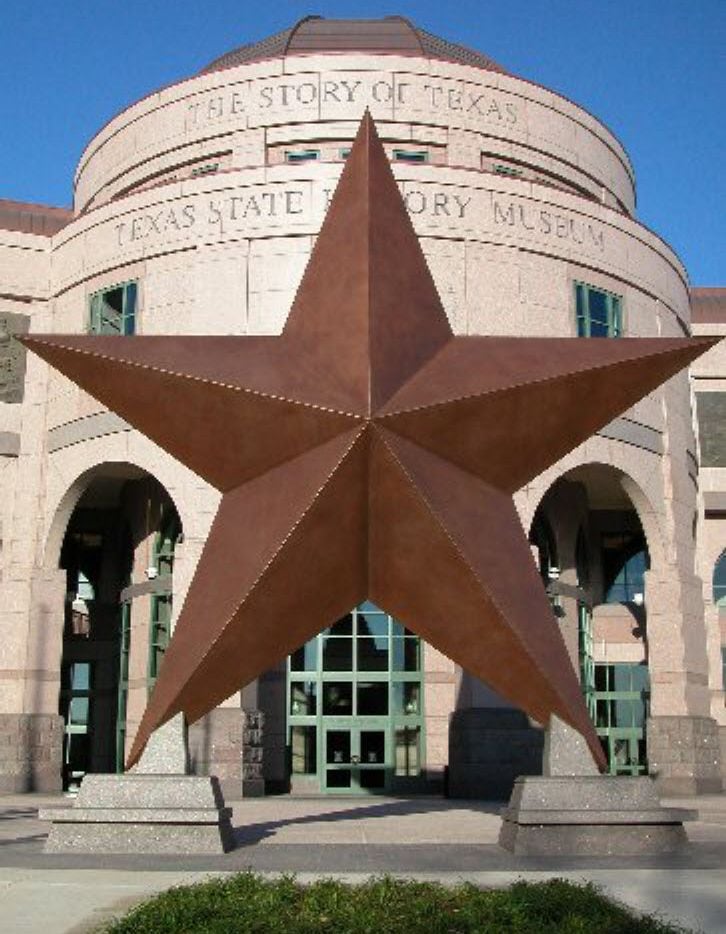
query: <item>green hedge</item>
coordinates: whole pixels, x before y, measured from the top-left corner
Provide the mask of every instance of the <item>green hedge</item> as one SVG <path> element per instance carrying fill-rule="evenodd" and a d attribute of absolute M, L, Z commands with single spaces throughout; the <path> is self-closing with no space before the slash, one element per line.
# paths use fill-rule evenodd
<path fill-rule="evenodd" d="M 102 929 L 108 934 L 238 934 L 252 932 L 268 934 L 410 934 L 468 934 L 490 932 L 553 934 L 672 934 L 685 930 L 649 917 L 641 917 L 603 896 L 594 885 L 578 885 L 559 879 L 538 883 L 518 882 L 505 889 L 481 889 L 469 884 L 453 887 L 382 877 L 357 886 L 327 879 L 308 886 L 297 883 L 293 876 L 270 881 L 248 872 L 166 891 L 130 911 L 125 917 Z"/>

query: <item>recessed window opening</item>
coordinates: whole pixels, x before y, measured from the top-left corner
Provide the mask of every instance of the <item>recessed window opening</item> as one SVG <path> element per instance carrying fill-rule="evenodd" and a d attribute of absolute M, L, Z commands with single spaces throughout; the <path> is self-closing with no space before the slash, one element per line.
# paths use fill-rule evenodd
<path fill-rule="evenodd" d="M 394 149 L 392 155 L 393 161 L 406 162 L 406 163 L 419 164 L 428 162 L 428 152 L 423 150 Z"/>
<path fill-rule="evenodd" d="M 351 151 L 351 147 L 344 147 L 339 150 L 339 158 L 345 160 L 349 156 Z"/>
<path fill-rule="evenodd" d="M 575 286 L 577 334 L 580 337 L 620 337 L 622 333 L 622 300 L 620 296 L 614 294 L 587 284 L 578 282 Z"/>
<path fill-rule="evenodd" d="M 513 177 L 519 177 L 523 175 L 523 170 L 517 167 L 501 163 L 493 163 L 493 170 L 496 174 Z"/>
<path fill-rule="evenodd" d="M 89 320 L 88 329 L 91 334 L 104 334 L 131 335 L 135 333 L 138 287 L 137 282 L 129 282 L 94 293 L 90 298 Z"/>
<path fill-rule="evenodd" d="M 215 163 L 211 163 L 193 168 L 191 172 L 191 177 L 196 177 L 214 174 L 219 170 L 220 164 L 219 162 Z"/>
<path fill-rule="evenodd" d="M 316 149 L 298 149 L 294 150 L 285 150 L 285 161 L 292 164 L 313 161 L 318 161 L 320 158 L 320 150 Z"/>
<path fill-rule="evenodd" d="M 719 608 L 723 607 L 726 613 L 726 551 L 724 550 L 718 559 L 714 567 L 713 578 L 713 601 Z"/>

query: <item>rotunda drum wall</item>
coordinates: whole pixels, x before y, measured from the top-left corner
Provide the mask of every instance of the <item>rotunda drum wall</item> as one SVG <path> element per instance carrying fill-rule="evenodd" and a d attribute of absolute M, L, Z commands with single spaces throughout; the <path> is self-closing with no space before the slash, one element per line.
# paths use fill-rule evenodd
<path fill-rule="evenodd" d="M 631 212 L 634 206 L 634 177 L 623 147 L 607 129 L 584 110 L 553 93 L 520 79 L 470 67 L 410 57 L 329 55 L 289 57 L 278 59 L 208 74 L 172 86 L 133 105 L 113 120 L 89 143 L 76 174 L 76 208 L 81 211 L 95 199 L 107 199 L 144 177 L 182 165 L 232 147 L 232 167 L 266 162 L 266 149 L 258 131 L 276 139 L 293 138 L 300 124 L 317 124 L 324 138 L 335 128 L 351 140 L 356 124 L 366 106 L 392 139 L 424 141 L 427 133 L 450 146 L 449 164 L 480 168 L 482 153 L 512 159 L 574 183 L 591 195 L 617 201 Z"/>

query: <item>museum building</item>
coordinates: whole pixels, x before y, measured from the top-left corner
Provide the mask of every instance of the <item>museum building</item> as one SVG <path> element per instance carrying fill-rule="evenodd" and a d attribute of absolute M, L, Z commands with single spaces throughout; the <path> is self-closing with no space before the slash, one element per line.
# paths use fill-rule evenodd
<path fill-rule="evenodd" d="M 0 621 L 0 791 L 75 789 L 85 773 L 121 771 L 220 500 L 217 491 L 11 338 L 27 332 L 195 335 L 279 335 L 364 111 L 371 111 L 454 333 L 591 339 L 726 334 L 726 289 L 690 289 L 686 271 L 669 245 L 635 219 L 635 174 L 622 144 L 599 120 L 566 98 L 508 71 L 485 55 L 437 37 L 402 18 L 338 21 L 309 16 L 283 32 L 224 54 L 198 74 L 147 96 L 110 120 L 86 146 L 76 170 L 72 210 L 0 200 Z M 726 768 L 724 677 L 726 614 L 726 353 L 719 345 L 694 364 L 599 432 L 515 495 L 518 511 L 613 774 L 653 774 L 664 793 L 721 792 Z M 290 792 L 369 794 L 443 791 L 458 796 L 507 796 L 516 775 L 541 771 L 542 729 L 378 607 L 365 602 L 188 729 L 190 768 L 220 776 L 228 795 Z"/>

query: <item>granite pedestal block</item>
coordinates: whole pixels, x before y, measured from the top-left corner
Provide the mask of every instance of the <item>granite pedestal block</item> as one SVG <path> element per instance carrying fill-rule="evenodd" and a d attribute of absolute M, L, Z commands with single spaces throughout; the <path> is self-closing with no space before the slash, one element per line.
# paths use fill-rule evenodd
<path fill-rule="evenodd" d="M 640 855 L 673 852 L 687 842 L 682 820 L 695 819 L 695 811 L 661 808 L 653 780 L 647 777 L 585 775 L 581 776 L 526 776 L 517 779 L 508 808 L 503 809 L 499 845 L 517 855 L 548 856 L 581 855 Z"/>
<path fill-rule="evenodd" d="M 45 847 L 45 853 L 90 853 L 219 854 L 234 848 L 230 809 L 225 807 L 217 778 L 166 774 L 127 773 L 123 775 L 86 775 L 72 807 L 41 809 L 39 817 L 53 823 Z"/>

